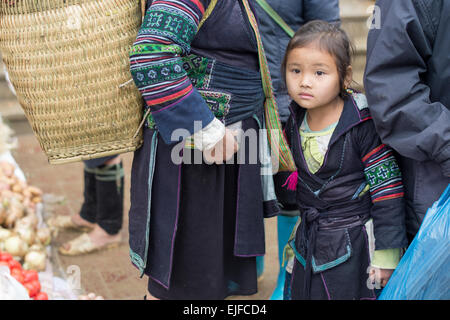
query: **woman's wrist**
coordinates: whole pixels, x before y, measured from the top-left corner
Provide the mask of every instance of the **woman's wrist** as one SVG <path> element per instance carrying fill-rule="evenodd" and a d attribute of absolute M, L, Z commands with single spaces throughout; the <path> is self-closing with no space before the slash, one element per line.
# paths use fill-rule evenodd
<path fill-rule="evenodd" d="M 201 130 L 193 134 L 192 136 L 194 143 L 195 148 L 201 151 L 208 150 L 212 148 L 221 140 L 222 140 L 225 134 L 225 125 L 215 117 L 210 123 Z"/>

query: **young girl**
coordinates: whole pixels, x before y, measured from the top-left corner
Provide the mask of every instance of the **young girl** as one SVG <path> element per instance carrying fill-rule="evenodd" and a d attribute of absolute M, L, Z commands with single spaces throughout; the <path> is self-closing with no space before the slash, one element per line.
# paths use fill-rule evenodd
<path fill-rule="evenodd" d="M 401 248 L 407 245 L 404 221 L 404 204 L 401 174 L 391 149 L 382 143 L 375 130 L 364 95 L 355 93 L 347 89 L 352 79 L 351 46 L 347 36 L 338 26 L 321 21 L 312 21 L 299 29 L 288 45 L 282 67 L 289 94 L 293 101 L 290 107 L 291 115 L 284 131 L 292 149 L 298 170 L 289 177 L 289 187 L 296 190 L 297 201 L 301 214 L 297 230 L 289 243 L 294 253 L 295 260 L 292 272 L 291 289 L 291 299 L 376 299 L 373 282 L 385 285 L 400 259 Z M 371 258 L 369 247 L 371 233 L 367 230 L 373 221 L 375 251 Z"/>

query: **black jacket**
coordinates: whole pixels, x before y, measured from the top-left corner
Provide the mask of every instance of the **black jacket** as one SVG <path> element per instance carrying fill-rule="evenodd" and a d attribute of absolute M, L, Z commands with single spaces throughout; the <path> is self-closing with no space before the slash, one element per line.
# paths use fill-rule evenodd
<path fill-rule="evenodd" d="M 407 243 L 404 216 L 403 188 L 401 174 L 392 150 L 382 143 L 376 132 L 366 103 L 363 94 L 346 97 L 342 114 L 330 140 L 323 164 L 319 170 L 314 174 L 309 171 L 301 146 L 301 140 L 298 129 L 305 115 L 305 110 L 293 102 L 291 106 L 291 116 L 286 124 L 285 133 L 291 147 L 298 170 L 297 201 L 301 215 L 301 222 L 297 230 L 295 241 L 290 243 L 299 262 L 306 271 L 299 273 L 306 278 L 301 283 L 313 283 L 309 297 L 309 289 L 305 289 L 305 295 L 295 296 L 299 298 L 317 297 L 317 291 L 315 287 L 312 273 L 318 273 L 333 268 L 332 274 L 327 272 L 328 280 L 332 277 L 353 279 L 357 288 L 352 292 L 343 293 L 339 285 L 332 288 L 327 283 L 328 289 L 338 292 L 334 298 L 350 297 L 357 298 L 366 291 L 365 274 L 369 261 L 368 250 L 356 249 L 366 247 L 364 224 L 372 217 L 373 221 L 376 250 L 405 247 Z M 367 184 L 370 188 L 368 192 L 361 194 Z M 345 274 L 351 269 L 353 274 Z"/>
<path fill-rule="evenodd" d="M 376 4 L 380 11 L 375 11 L 375 20 L 373 25 L 380 27 L 370 30 L 367 43 L 367 62 L 364 83 L 374 123 L 382 140 L 400 154 L 399 163 L 403 173 L 407 211 L 407 230 L 412 236 L 416 233 L 428 208 L 436 201 L 450 182 L 450 37 L 450 0 L 402 0 L 398 1 L 380 0 Z"/>
<path fill-rule="evenodd" d="M 300 207 L 301 213 L 306 208 L 315 207 L 319 212 L 343 208 L 352 206 L 365 185 L 369 184 L 371 190 L 362 197 L 369 197 L 368 212 L 374 223 L 375 246 L 376 250 L 392 248 L 399 248 L 407 246 L 404 221 L 404 207 L 402 177 L 391 149 L 382 143 L 376 131 L 368 108 L 361 108 L 351 95 L 345 101 L 343 112 L 330 140 L 328 148 L 322 167 L 314 174 L 310 173 L 304 158 L 298 129 L 305 114 L 305 109 L 300 107 L 293 101 L 290 107 L 292 114 L 286 125 L 285 133 L 291 147 L 298 170 L 297 201 Z M 360 199 L 365 205 L 365 200 Z"/>

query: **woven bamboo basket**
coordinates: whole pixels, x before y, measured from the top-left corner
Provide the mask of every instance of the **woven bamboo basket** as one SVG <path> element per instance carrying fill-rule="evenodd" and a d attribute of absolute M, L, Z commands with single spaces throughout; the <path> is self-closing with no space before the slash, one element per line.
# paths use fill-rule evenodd
<path fill-rule="evenodd" d="M 55 164 L 84 160 L 133 151 L 142 144 L 142 132 L 139 127 L 142 116 L 142 98 L 131 77 L 129 69 L 129 51 L 141 24 L 141 4 L 139 0 L 0 0 L 0 49 L 12 82 L 16 90 L 18 99 L 35 134 L 50 163 Z"/>

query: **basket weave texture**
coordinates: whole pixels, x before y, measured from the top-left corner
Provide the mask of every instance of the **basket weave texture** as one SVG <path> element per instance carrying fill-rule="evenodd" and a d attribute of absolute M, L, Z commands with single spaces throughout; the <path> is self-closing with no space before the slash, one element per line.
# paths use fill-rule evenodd
<path fill-rule="evenodd" d="M 139 0 L 9 0 L 0 2 L 0 49 L 12 82 L 16 90 L 18 99 L 35 134 L 50 163 L 65 163 L 90 159 L 132 151 L 142 145 L 142 130 L 135 136 L 142 118 L 142 98 L 131 77 L 129 69 L 129 51 L 136 37 L 141 21 L 141 8 Z"/>

